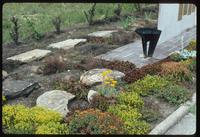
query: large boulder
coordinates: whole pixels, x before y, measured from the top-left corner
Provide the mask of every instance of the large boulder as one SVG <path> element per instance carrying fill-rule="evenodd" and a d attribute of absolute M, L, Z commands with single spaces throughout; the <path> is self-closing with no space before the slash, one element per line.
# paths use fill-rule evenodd
<path fill-rule="evenodd" d="M 25 81 L 21 80 L 13 80 L 7 79 L 3 81 L 3 95 L 8 99 L 12 99 L 23 96 L 27 96 L 35 89 L 39 88 L 41 86 L 38 83 L 38 82 Z"/>
<path fill-rule="evenodd" d="M 81 83 L 86 84 L 86 85 L 91 86 L 98 83 L 102 83 L 103 81 L 102 72 L 109 70 L 107 69 L 94 69 L 90 70 L 82 74 L 80 78 Z M 108 75 L 112 78 L 116 80 L 118 80 L 125 76 L 125 74 L 121 72 L 114 70 Z"/>
<path fill-rule="evenodd" d="M 36 102 L 37 106 L 40 106 L 45 107 L 49 109 L 51 109 L 58 112 L 62 114 L 64 118 L 69 112 L 68 107 L 68 105 L 69 101 L 73 99 L 74 97 L 75 99 L 75 95 L 70 94 L 72 93 L 67 93 L 66 91 L 56 90 L 51 90 L 53 91 L 48 91 L 43 94 L 37 98 Z"/>

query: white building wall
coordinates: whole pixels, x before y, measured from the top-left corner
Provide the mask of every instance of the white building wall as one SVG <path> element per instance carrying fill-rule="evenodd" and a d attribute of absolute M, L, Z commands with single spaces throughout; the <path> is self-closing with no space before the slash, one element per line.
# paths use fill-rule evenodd
<path fill-rule="evenodd" d="M 159 4 L 159 8 L 158 23 L 158 29 L 162 30 L 162 32 L 158 43 L 161 43 L 181 33 L 182 31 L 192 27 L 196 25 L 196 10 L 190 15 L 184 15 L 181 20 L 178 21 L 179 5 L 180 4 Z"/>

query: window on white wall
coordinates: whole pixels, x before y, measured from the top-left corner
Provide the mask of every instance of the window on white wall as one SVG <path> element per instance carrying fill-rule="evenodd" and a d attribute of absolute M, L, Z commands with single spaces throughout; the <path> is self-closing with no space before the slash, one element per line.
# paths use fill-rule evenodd
<path fill-rule="evenodd" d="M 188 15 L 189 15 L 193 12 L 195 11 L 195 5 L 191 4 L 179 4 L 178 20 L 178 21 L 181 20 L 182 20 L 183 16 Z"/>

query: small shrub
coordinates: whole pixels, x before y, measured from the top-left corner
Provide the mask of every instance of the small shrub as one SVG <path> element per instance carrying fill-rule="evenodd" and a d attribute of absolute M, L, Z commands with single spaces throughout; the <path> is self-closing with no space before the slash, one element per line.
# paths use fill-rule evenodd
<path fill-rule="evenodd" d="M 52 20 L 52 22 L 56 30 L 56 33 L 59 34 L 60 34 L 61 30 L 60 27 L 61 29 L 61 21 L 62 23 L 61 18 L 60 16 L 56 17 Z"/>
<path fill-rule="evenodd" d="M 126 30 L 130 29 L 129 28 L 132 24 L 133 23 L 135 22 L 135 18 L 134 18 L 130 16 L 126 17 L 128 18 L 122 20 L 121 24 L 124 29 Z"/>
<path fill-rule="evenodd" d="M 161 70 L 160 64 L 162 63 L 159 62 L 157 63 L 151 64 L 141 67 L 143 68 L 137 69 L 133 69 L 130 71 L 126 71 L 128 72 L 124 74 L 126 74 L 124 78 L 123 77 L 124 81 L 126 81 L 128 83 L 132 83 L 140 79 L 141 79 L 147 75 L 155 75 L 159 74 L 159 73 Z"/>
<path fill-rule="evenodd" d="M 40 107 L 27 108 L 27 107 L 17 104 L 19 105 L 4 105 L 2 108 L 2 124 L 5 129 L 5 133 L 20 134 L 34 134 L 37 130 L 38 127 L 42 125 L 47 125 L 50 123 L 57 125 L 60 124 L 61 127 L 62 123 L 61 125 L 62 119 L 62 115 L 61 117 L 60 113 Z"/>
<path fill-rule="evenodd" d="M 123 129 L 123 123 L 120 119 L 113 115 L 107 112 L 101 112 L 100 110 L 94 109 L 87 109 L 89 110 L 80 111 L 76 111 L 74 115 L 70 118 L 69 127 L 69 133 L 72 134 L 124 134 L 125 132 Z"/>
<path fill-rule="evenodd" d="M 179 62 L 179 61 L 183 60 L 182 56 L 178 53 L 174 53 L 172 54 L 171 54 L 169 58 L 173 61 Z"/>
<path fill-rule="evenodd" d="M 165 88 L 159 91 L 161 92 L 158 93 L 158 97 L 161 98 L 162 98 L 170 103 L 174 105 L 181 105 L 179 104 L 183 103 L 188 100 L 191 96 L 190 90 L 189 92 L 187 89 L 177 85 L 170 85 Z"/>
<path fill-rule="evenodd" d="M 91 8 L 91 10 L 90 8 L 87 12 L 85 11 L 84 10 L 84 14 L 89 25 L 92 25 L 94 23 L 93 19 L 95 15 L 95 13 L 96 3 L 94 3 Z"/>
<path fill-rule="evenodd" d="M 37 31 L 34 24 L 29 18 L 25 16 L 28 26 L 29 27 L 32 34 L 31 34 L 34 39 L 36 40 L 40 40 L 43 36 L 42 34 Z"/>
<path fill-rule="evenodd" d="M 115 9 L 113 10 L 115 11 L 113 11 L 116 16 L 119 17 L 121 14 L 122 8 L 121 4 L 117 4 L 117 8 Z"/>
<path fill-rule="evenodd" d="M 177 62 L 169 61 L 171 62 L 166 62 L 161 64 L 161 67 L 162 71 L 160 73 L 161 76 L 166 76 L 170 79 L 177 81 L 190 81 L 192 80 L 192 76 L 191 73 L 185 65 L 180 63 L 181 62 Z"/>
<path fill-rule="evenodd" d="M 102 59 L 88 58 L 86 59 L 81 61 L 81 64 L 78 65 L 79 68 L 86 70 L 88 70 L 96 68 L 105 68 L 113 70 L 117 70 L 121 72 L 126 73 L 131 71 L 135 69 L 136 68 L 135 64 L 131 63 L 127 61 L 121 61 L 117 60 L 111 61 L 107 61 Z"/>
<path fill-rule="evenodd" d="M 196 50 L 196 40 L 192 40 L 192 42 L 191 40 L 187 48 L 186 46 L 186 49 L 190 51 Z"/>
<path fill-rule="evenodd" d="M 141 111 L 142 115 L 142 120 L 144 120 L 148 122 L 148 123 L 156 121 L 161 117 L 160 113 L 157 112 L 152 109 L 148 109 L 150 108 L 146 109 L 142 109 Z"/>
<path fill-rule="evenodd" d="M 128 134 L 146 134 L 148 133 L 150 129 L 150 125 L 148 124 L 144 121 L 140 120 L 142 115 L 138 112 L 138 109 L 130 107 L 129 105 L 122 105 L 118 104 L 120 105 L 113 105 L 109 107 L 108 112 L 113 113 L 111 114 L 115 115 L 119 117 L 123 120 L 124 124 L 123 128 L 127 130 Z"/>
<path fill-rule="evenodd" d="M 145 77 L 146 73 L 142 70 L 140 69 L 136 69 L 134 70 L 133 70 L 125 74 L 125 76 L 123 78 L 124 81 L 128 83 L 132 83 L 144 77 Z"/>
<path fill-rule="evenodd" d="M 103 72 L 102 72 L 101 76 L 102 74 L 103 81 L 102 85 L 97 87 L 96 89 L 101 95 L 109 97 L 112 96 L 117 96 L 115 95 L 119 94 L 119 90 L 117 90 L 116 86 L 118 82 L 112 78 L 109 74 L 112 73 L 112 70 L 108 69 L 110 70 L 107 70 Z"/>
<path fill-rule="evenodd" d="M 116 104 L 116 102 L 115 98 L 111 97 L 107 97 L 98 95 L 99 96 L 94 96 L 90 104 L 91 107 L 95 109 L 96 108 L 101 110 L 102 111 L 106 111 L 110 105 Z"/>
<path fill-rule="evenodd" d="M 142 109 L 141 108 L 143 107 L 144 103 L 142 99 L 137 93 L 133 92 L 122 92 L 124 93 L 120 93 L 118 97 L 117 95 L 117 101 L 121 104 L 128 105 L 134 108 Z"/>
<path fill-rule="evenodd" d="M 41 125 L 42 126 L 38 126 L 37 131 L 36 130 L 35 134 L 69 134 L 69 132 L 67 124 L 63 124 L 51 122 L 50 123 Z"/>
<path fill-rule="evenodd" d="M 6 101 L 6 97 L 2 95 L 2 103 L 3 105 Z"/>
<path fill-rule="evenodd" d="M 89 90 L 87 86 L 81 83 L 80 82 L 73 79 L 68 80 L 68 81 L 57 79 L 56 78 L 52 84 L 54 88 L 55 89 L 59 90 L 63 90 L 71 93 L 75 95 L 77 95 L 75 96 L 79 99 L 87 99 L 87 95 Z"/>
<path fill-rule="evenodd" d="M 180 62 L 183 64 L 192 72 L 196 72 L 196 58 L 191 58 L 193 59 L 188 59 Z"/>
<path fill-rule="evenodd" d="M 66 65 L 64 61 L 61 56 L 54 56 L 56 57 L 51 56 L 47 58 L 46 58 L 44 62 L 44 64 L 41 69 L 42 69 L 44 75 L 47 75 L 55 73 L 64 71 L 66 67 Z"/>
<path fill-rule="evenodd" d="M 13 27 L 10 33 L 10 35 L 15 44 L 18 45 L 19 43 L 19 29 L 20 27 L 18 23 L 18 18 L 14 16 L 11 18 L 11 22 L 13 23 Z"/>
<path fill-rule="evenodd" d="M 135 92 L 143 96 L 144 96 L 154 93 L 159 90 L 163 88 L 169 84 L 169 83 L 166 79 L 156 75 L 154 76 L 148 75 L 144 77 L 144 78 L 137 81 L 129 86 L 129 91 L 131 92 Z"/>

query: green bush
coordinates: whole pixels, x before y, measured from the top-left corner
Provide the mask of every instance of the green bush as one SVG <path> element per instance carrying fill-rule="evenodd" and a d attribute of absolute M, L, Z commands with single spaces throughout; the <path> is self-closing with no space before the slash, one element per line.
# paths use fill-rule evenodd
<path fill-rule="evenodd" d="M 110 105 L 117 103 L 116 102 L 115 98 L 111 97 L 107 97 L 99 95 L 96 96 L 95 95 L 91 101 L 90 105 L 92 108 L 96 108 L 101 110 L 102 111 L 106 111 Z"/>
<path fill-rule="evenodd" d="M 145 108 L 141 110 L 142 115 L 142 119 L 148 122 L 153 122 L 157 120 L 161 117 L 161 114 L 158 112 L 152 109 L 146 108 Z"/>
<path fill-rule="evenodd" d="M 121 104 L 128 105 L 134 108 L 142 109 L 141 108 L 143 107 L 144 103 L 142 99 L 137 93 L 133 92 L 123 92 L 118 95 L 120 96 L 117 96 L 117 101 Z"/>
<path fill-rule="evenodd" d="M 192 72 L 196 72 L 196 58 L 190 58 L 192 59 L 188 59 L 180 62 L 183 64 Z"/>
<path fill-rule="evenodd" d="M 4 105 L 2 108 L 2 124 L 5 129 L 6 134 L 7 133 L 18 134 L 34 134 L 42 124 L 44 127 L 44 125 L 48 126 L 50 122 L 52 125 L 53 123 L 55 124 L 54 128 L 62 126 L 62 125 L 60 122 L 62 121 L 62 117 L 59 113 L 40 107 L 27 108 L 27 107 L 17 104 L 19 105 Z M 42 132 L 40 128 L 39 133 L 41 133 Z M 59 122 L 60 126 L 58 126 L 58 124 Z M 61 132 L 63 131 L 59 131 L 59 133 Z"/>
<path fill-rule="evenodd" d="M 146 134 L 148 133 L 150 129 L 150 125 L 144 121 L 142 120 L 141 119 L 141 115 L 142 117 L 141 113 L 138 112 L 138 109 L 130 107 L 129 105 L 123 105 L 117 104 L 119 105 L 113 105 L 109 107 L 108 112 L 109 112 L 119 117 L 124 121 L 124 125 L 123 127 L 128 133 L 129 134 Z"/>
<path fill-rule="evenodd" d="M 42 126 L 38 126 L 37 131 L 36 130 L 35 134 L 69 134 L 69 132 L 67 124 L 63 124 L 51 122 L 50 123 L 41 125 Z"/>
<path fill-rule="evenodd" d="M 192 42 L 191 40 L 188 46 L 188 47 L 185 48 L 190 51 L 195 50 L 196 50 L 196 40 L 192 40 Z"/>
<path fill-rule="evenodd" d="M 177 61 L 178 62 L 182 60 L 184 60 L 184 58 L 178 53 L 174 53 L 170 55 L 169 58 L 173 61 Z"/>
<path fill-rule="evenodd" d="M 192 75 L 190 71 L 187 67 L 188 66 L 186 66 L 180 62 L 176 62 L 170 61 L 169 62 L 165 62 L 161 64 L 161 68 L 162 68 L 161 72 L 159 74 L 162 76 L 167 77 L 168 80 L 171 80 L 177 82 L 190 82 L 192 79 Z"/>
<path fill-rule="evenodd" d="M 70 118 L 69 123 L 69 133 L 72 134 L 124 134 L 125 132 L 123 129 L 123 122 L 119 119 L 111 114 L 107 112 L 101 112 L 100 110 L 94 109 L 87 109 L 89 110 L 80 111 L 76 111 L 74 115 Z"/>
<path fill-rule="evenodd" d="M 160 91 L 159 92 L 157 95 L 158 97 L 163 99 L 174 105 L 181 105 L 179 104 L 183 103 L 188 100 L 191 96 L 191 92 L 185 88 L 177 85 L 168 85 L 168 86 Z"/>
<path fill-rule="evenodd" d="M 156 75 L 152 76 L 150 75 L 145 76 L 143 79 L 141 79 L 135 82 L 129 86 L 129 91 L 131 92 L 135 92 L 143 96 L 149 95 L 150 94 L 165 87 L 165 86 L 169 84 L 169 82 L 164 78 Z"/>

